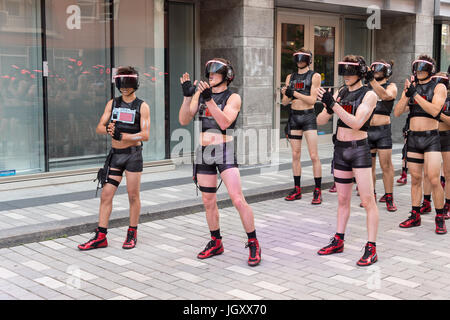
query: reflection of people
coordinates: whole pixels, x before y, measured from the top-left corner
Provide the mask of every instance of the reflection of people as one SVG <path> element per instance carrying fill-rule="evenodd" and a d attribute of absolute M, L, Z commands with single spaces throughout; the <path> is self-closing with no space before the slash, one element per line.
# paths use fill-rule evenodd
<path fill-rule="evenodd" d="M 188 125 L 197 113 L 201 124 L 200 146 L 196 149 L 196 159 L 194 165 L 194 178 L 198 183 L 201 192 L 206 214 L 206 218 L 210 232 L 211 238 L 204 250 L 196 256 L 200 259 L 205 259 L 223 253 L 224 249 L 220 232 L 219 217 L 216 194 L 217 190 L 217 169 L 225 185 L 233 204 L 240 214 L 241 220 L 248 237 L 249 256 L 248 261 L 248 266 L 257 266 L 261 260 L 261 249 L 256 234 L 253 211 L 246 201 L 242 192 L 241 180 L 234 148 L 233 130 L 241 107 L 241 99 L 239 95 L 231 92 L 228 87 L 234 78 L 234 71 L 229 61 L 220 58 L 216 58 L 207 62 L 205 73 L 208 82 L 202 81 L 198 83 L 198 89 L 194 95 L 195 88 L 191 83 L 189 74 L 185 73 L 180 80 L 183 88 L 184 99 L 179 112 L 179 121 L 181 125 Z"/>
<path fill-rule="evenodd" d="M 450 181 L 450 96 L 448 75 L 441 72 L 432 77 L 432 80 L 438 83 L 443 83 L 447 89 L 447 97 L 439 119 L 439 132 L 441 148 L 441 152 L 443 161 L 442 171 L 445 179 L 445 181 Z M 421 214 L 431 212 L 431 194 L 432 190 L 431 185 L 427 178 L 423 180 L 424 195 L 424 200 L 420 212 Z M 445 200 L 444 211 L 445 220 L 449 218 L 450 196 L 450 183 L 444 183 Z M 442 175 L 441 180 L 442 182 Z"/>
<path fill-rule="evenodd" d="M 372 177 L 370 148 L 368 143 L 367 134 L 372 113 L 376 106 L 377 98 L 376 94 L 361 83 L 367 68 L 363 57 L 350 55 L 345 57 L 339 64 L 339 75 L 344 77 L 345 87 L 333 95 L 328 91 L 322 88 L 318 88 L 318 95 L 326 107 L 318 116 L 317 121 L 319 125 L 327 123 L 334 112 L 339 117 L 337 129 L 333 160 L 334 170 L 334 178 L 338 195 L 337 226 L 337 231 L 330 244 L 318 251 L 318 255 L 326 255 L 343 252 L 344 246 L 344 237 L 347 224 L 350 214 L 351 196 L 354 176 L 356 180 L 361 200 L 367 213 L 367 221 L 368 241 L 365 247 L 365 253 L 356 264 L 360 266 L 368 266 L 377 262 L 376 241 L 378 225 L 378 209 L 373 196 L 374 189 Z"/>
<path fill-rule="evenodd" d="M 321 75 L 309 69 L 313 59 L 311 51 L 303 48 L 294 54 L 294 60 L 297 66 L 296 72 L 288 75 L 285 82 L 287 86 L 283 87 L 281 91 L 283 95 L 282 104 L 287 105 L 292 100 L 289 117 L 287 131 L 287 136 L 290 142 L 292 150 L 292 167 L 294 179 L 294 189 L 284 199 L 290 201 L 301 199 L 301 143 L 304 134 L 307 142 L 309 154 L 312 161 L 315 183 L 312 204 L 319 204 L 322 202 L 321 191 L 321 182 L 322 172 L 321 163 L 318 154 L 318 138 L 316 117 L 314 107 L 317 97 L 316 89 L 320 87 L 321 79 Z"/>
<path fill-rule="evenodd" d="M 422 55 L 412 63 L 413 76 L 411 80 L 406 80 L 402 96 L 394 110 L 395 116 L 399 116 L 409 109 L 410 119 L 410 130 L 408 134 L 407 155 L 408 166 L 411 177 L 411 189 L 412 209 L 410 217 L 399 225 L 403 228 L 421 226 L 420 203 L 422 192 L 422 179 L 423 172 L 431 185 L 436 214 L 435 221 L 437 235 L 446 233 L 444 214 L 444 193 L 440 183 L 441 153 L 441 148 L 438 128 L 441 111 L 447 96 L 447 90 L 444 84 L 433 82 L 431 78 L 435 72 L 435 60 L 426 55 Z"/>
<path fill-rule="evenodd" d="M 376 156 L 378 152 L 380 165 L 382 170 L 385 193 L 379 202 L 386 202 L 387 210 L 392 212 L 398 210 L 394 203 L 393 195 L 394 169 L 392 162 L 392 144 L 391 121 L 390 117 L 397 94 L 397 86 L 389 81 L 392 74 L 393 62 L 388 63 L 383 60 L 378 60 L 372 64 L 366 75 L 366 79 L 369 83 L 369 87 L 377 94 L 378 98 L 377 104 L 373 114 L 368 132 L 368 137 L 372 158 L 372 174 L 374 186 L 375 198 L 376 194 L 375 188 L 376 182 Z"/>
<path fill-rule="evenodd" d="M 150 122 L 150 110 L 148 104 L 136 97 L 135 93 L 139 86 L 139 75 L 133 67 L 120 67 L 115 79 L 117 88 L 121 91 L 122 96 L 108 102 L 96 130 L 98 134 L 109 134 L 112 138 L 112 148 L 106 164 L 109 171 L 101 196 L 98 227 L 95 232 L 95 236 L 87 242 L 78 246 L 79 250 L 90 250 L 107 246 L 107 229 L 110 215 L 112 211 L 112 205 L 113 197 L 121 181 L 124 171 L 127 179 L 127 188 L 130 206 L 130 223 L 126 239 L 123 245 L 123 249 L 130 249 L 135 247 L 137 240 L 137 230 L 141 205 L 140 200 L 140 180 L 143 169 L 142 142 L 149 140 Z"/>

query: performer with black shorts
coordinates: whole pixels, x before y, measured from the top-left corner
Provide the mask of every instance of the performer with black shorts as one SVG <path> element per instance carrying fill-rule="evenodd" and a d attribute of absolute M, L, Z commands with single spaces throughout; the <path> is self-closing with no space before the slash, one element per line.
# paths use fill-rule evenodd
<path fill-rule="evenodd" d="M 303 135 L 305 136 L 308 146 L 309 155 L 312 161 L 315 184 L 315 189 L 313 195 L 312 204 L 316 205 L 322 203 L 321 188 L 322 172 L 321 163 L 318 154 L 318 140 L 316 116 L 314 109 L 314 105 L 317 99 L 317 90 L 320 86 L 321 80 L 321 75 L 309 69 L 313 59 L 311 51 L 304 48 L 293 54 L 297 67 L 297 71 L 287 76 L 286 80 L 287 88 L 285 85 L 281 90 L 283 96 L 282 105 L 287 105 L 291 102 L 290 112 L 288 121 L 287 134 L 292 150 L 292 165 L 294 180 L 294 189 L 284 199 L 290 201 L 301 199 L 301 148 Z"/>
<path fill-rule="evenodd" d="M 87 242 L 78 246 L 81 251 L 107 247 L 108 243 L 106 238 L 109 219 L 112 211 L 113 197 L 121 182 L 124 171 L 127 182 L 127 189 L 130 206 L 130 222 L 125 242 L 123 244 L 124 249 L 133 249 L 137 242 L 137 231 L 141 206 L 140 199 L 140 182 L 143 169 L 142 142 L 148 141 L 150 132 L 150 110 L 148 104 L 136 97 L 136 92 L 139 87 L 139 73 L 132 67 L 120 67 L 114 77 L 116 86 L 123 95 L 108 102 L 96 130 L 97 134 L 105 135 L 109 134 L 112 138 L 112 148 L 107 158 L 105 165 L 108 173 L 105 180 L 101 195 L 98 227 L 93 238 Z"/>
<path fill-rule="evenodd" d="M 188 125 L 196 115 L 201 125 L 200 144 L 195 152 L 194 175 L 194 180 L 198 183 L 206 213 L 206 218 L 211 235 L 211 239 L 203 250 L 197 255 L 197 259 L 206 259 L 223 253 L 224 249 L 220 232 L 219 217 L 216 194 L 217 190 L 217 169 L 233 203 L 240 215 L 241 220 L 248 237 L 248 242 L 246 246 L 249 250 L 248 266 L 257 266 L 261 260 L 261 249 L 256 236 L 253 211 L 244 198 L 234 145 L 233 131 L 241 108 L 241 99 L 239 95 L 231 92 L 228 87 L 235 77 L 230 61 L 220 58 L 214 58 L 206 63 L 205 76 L 209 82 L 202 81 L 191 83 L 189 74 L 185 73 L 180 80 L 183 89 L 184 99 L 179 112 L 179 121 L 181 125 Z"/>
<path fill-rule="evenodd" d="M 392 162 L 392 142 L 391 121 L 390 117 L 397 94 L 397 86 L 389 81 L 392 74 L 393 62 L 388 63 L 383 60 L 373 62 L 366 75 L 366 79 L 369 83 L 369 87 L 377 94 L 378 98 L 377 104 L 373 114 L 368 133 L 368 137 L 372 158 L 372 174 L 374 186 L 376 186 L 376 155 L 379 154 L 379 160 L 383 175 L 383 181 L 385 193 L 380 199 L 380 202 L 386 202 L 387 210 L 392 212 L 398 210 L 394 203 L 393 195 L 394 173 L 394 168 Z M 376 200 L 376 192 L 374 187 L 375 197 Z"/>
<path fill-rule="evenodd" d="M 368 266 L 377 262 L 376 241 L 378 226 L 378 209 L 373 195 L 374 191 L 372 176 L 372 163 L 367 131 L 370 125 L 371 116 L 377 104 L 377 95 L 366 86 L 363 86 L 362 80 L 367 70 L 366 64 L 362 56 L 348 55 L 339 64 L 339 75 L 344 77 L 345 87 L 334 94 L 322 88 L 318 88 L 318 96 L 326 106 L 316 119 L 319 125 L 327 123 L 334 112 L 339 118 L 337 125 L 337 132 L 333 158 L 334 174 L 338 196 L 337 225 L 337 231 L 330 244 L 318 251 L 318 255 L 326 255 L 343 252 L 344 246 L 344 236 L 350 213 L 353 180 L 355 176 L 362 203 L 367 213 L 367 221 L 368 241 L 365 247 L 365 253 L 357 263 L 358 266 Z"/>
<path fill-rule="evenodd" d="M 435 82 L 431 79 L 435 72 L 435 60 L 427 55 L 422 55 L 412 63 L 413 78 L 405 81 L 404 91 L 401 98 L 395 107 L 394 112 L 395 116 L 399 116 L 408 110 L 411 116 L 410 123 L 410 130 L 408 134 L 407 157 L 408 166 L 411 177 L 411 189 L 412 209 L 410 217 L 399 225 L 403 228 L 417 227 L 421 225 L 420 202 L 422 195 L 422 185 L 423 179 L 427 179 L 431 185 L 433 199 L 435 204 L 436 215 L 435 220 L 435 233 L 440 234 L 446 234 L 446 230 L 444 214 L 444 193 L 440 181 L 441 157 L 441 146 L 439 132 L 439 120 L 447 95 L 447 89 L 444 84 Z"/>
<path fill-rule="evenodd" d="M 438 83 L 443 83 L 447 88 L 447 98 L 441 113 L 439 121 L 439 132 L 441 147 L 441 151 L 443 162 L 442 171 L 444 175 L 445 181 L 450 181 L 450 100 L 449 79 L 446 73 L 441 72 L 432 77 L 432 80 Z M 431 186 L 428 180 L 424 179 L 423 185 L 424 191 L 424 201 L 422 205 L 420 213 L 423 214 L 431 211 L 431 201 L 430 197 L 431 193 Z M 441 178 L 441 184 L 443 184 L 445 195 L 444 215 L 445 219 L 449 219 L 450 197 L 450 184 L 442 183 L 442 175 Z"/>

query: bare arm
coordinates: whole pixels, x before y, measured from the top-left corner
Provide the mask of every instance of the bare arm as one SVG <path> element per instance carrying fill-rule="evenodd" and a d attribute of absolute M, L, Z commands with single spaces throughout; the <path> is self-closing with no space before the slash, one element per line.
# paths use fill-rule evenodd
<path fill-rule="evenodd" d="M 107 129 L 108 122 L 110 121 L 111 117 L 112 108 L 113 100 L 110 100 L 106 105 L 103 115 L 102 115 L 98 124 L 96 128 L 96 133 L 102 135 L 106 135 L 108 134 Z"/>
<path fill-rule="evenodd" d="M 409 110 L 409 108 L 407 108 L 409 100 L 409 98 L 404 94 L 408 86 L 409 88 L 409 82 L 407 79 L 405 82 L 405 86 L 400 99 L 394 107 L 394 116 L 397 117 L 401 116 L 404 112 Z"/>
<path fill-rule="evenodd" d="M 374 92 L 376 93 L 378 97 L 384 101 L 388 101 L 395 100 L 397 96 L 397 86 L 393 83 L 390 84 L 386 89 L 381 86 L 376 80 L 373 80 L 369 83 L 372 87 Z"/>
<path fill-rule="evenodd" d="M 340 105 L 336 103 L 333 108 L 333 110 L 346 125 L 355 130 L 359 130 L 370 117 L 372 114 L 377 102 L 377 97 L 374 92 L 369 91 L 366 94 L 361 104 L 358 108 L 355 115 L 353 115 L 344 110 Z"/>
<path fill-rule="evenodd" d="M 446 124 L 450 126 L 450 116 L 448 116 L 442 113 L 440 117 L 441 120 Z"/>
<path fill-rule="evenodd" d="M 286 78 L 285 86 L 283 88 L 282 86 L 281 92 L 283 96 L 282 95 L 282 99 L 281 104 L 284 105 L 288 105 L 292 99 L 292 98 L 287 97 L 285 94 L 287 86 L 288 84 L 289 86 L 290 82 L 291 75 L 289 74 Z"/>
<path fill-rule="evenodd" d="M 195 115 L 197 111 L 198 105 L 198 96 L 200 95 L 196 92 L 193 97 L 188 97 L 184 96 L 183 102 L 180 108 L 179 115 L 179 121 L 182 126 L 189 124 Z M 182 85 L 185 81 L 190 81 L 189 73 L 185 73 L 180 80 L 180 81 Z M 197 104 L 194 112 L 193 109 L 193 103 L 196 98 L 196 100 Z M 196 82 L 195 80 L 194 84 L 195 86 Z"/>

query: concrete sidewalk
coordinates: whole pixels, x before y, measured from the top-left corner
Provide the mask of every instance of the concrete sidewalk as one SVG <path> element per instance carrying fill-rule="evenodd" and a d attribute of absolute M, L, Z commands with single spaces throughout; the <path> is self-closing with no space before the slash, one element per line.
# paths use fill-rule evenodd
<path fill-rule="evenodd" d="M 98 219 L 99 197 L 95 198 L 96 183 L 92 182 L 96 175 L 90 175 L 76 178 L 82 181 L 74 182 L 74 177 L 60 178 L 49 181 L 41 182 L 42 186 L 26 182 L 12 183 L 0 185 L 0 248 L 20 244 L 73 235 L 91 231 L 95 229 Z M 144 173 L 142 177 L 141 196 L 142 207 L 141 214 L 141 222 L 146 222 L 204 211 L 200 193 L 198 196 L 192 180 L 192 167 L 188 165 L 181 165 L 174 170 L 163 172 Z M 284 197 L 293 188 L 290 149 L 285 149 L 280 153 L 279 162 L 269 166 L 249 167 L 241 167 L 242 182 L 244 194 L 249 203 Z M 128 196 L 126 192 L 126 179 L 124 179 L 114 199 L 110 227 L 128 226 Z M 330 172 L 332 144 L 320 144 L 319 153 L 323 167 L 323 189 L 329 188 L 333 179 Z M 312 192 L 314 185 L 311 162 L 304 143 L 302 154 L 302 193 Z M 218 203 L 221 208 L 233 206 L 223 184 L 218 193 Z M 401 145 L 395 145 L 393 159 L 395 169 L 401 169 Z"/>

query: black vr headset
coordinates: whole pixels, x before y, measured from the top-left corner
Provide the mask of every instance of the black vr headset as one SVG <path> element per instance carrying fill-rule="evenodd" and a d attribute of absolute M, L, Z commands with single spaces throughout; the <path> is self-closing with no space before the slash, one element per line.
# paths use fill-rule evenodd
<path fill-rule="evenodd" d="M 374 73 L 378 73 L 379 72 L 383 73 L 383 78 L 379 79 L 375 79 L 377 80 L 381 80 L 384 78 L 388 78 L 392 76 L 392 66 L 389 64 L 388 64 L 381 62 L 373 62 L 370 68 Z"/>
<path fill-rule="evenodd" d="M 339 62 L 338 67 L 338 75 L 343 76 L 351 76 L 355 75 L 361 78 L 367 73 L 367 67 L 365 62 L 362 58 L 358 58 L 358 62 L 347 62 L 343 61 Z"/>
<path fill-rule="evenodd" d="M 435 74 L 436 70 L 435 64 L 431 62 L 426 60 L 415 60 L 412 64 L 412 72 L 414 76 L 417 76 L 417 72 L 422 71 L 427 72 L 429 76 L 428 78 L 433 76 Z"/>
<path fill-rule="evenodd" d="M 431 77 L 433 81 L 435 81 L 437 83 L 441 83 L 445 85 L 448 90 L 449 88 L 449 80 L 448 75 L 446 76 L 440 76 L 436 75 Z"/>
<path fill-rule="evenodd" d="M 312 54 L 305 52 L 297 52 L 293 54 L 294 58 L 294 61 L 296 64 L 300 62 L 305 62 L 307 67 L 308 66 L 311 65 L 312 61 Z"/>
<path fill-rule="evenodd" d="M 119 91 L 122 88 L 131 88 L 135 90 L 138 90 L 139 86 L 140 86 L 139 75 L 138 73 L 134 74 L 124 74 L 116 75 L 113 77 L 115 82 L 116 87 Z"/>
<path fill-rule="evenodd" d="M 206 63 L 205 70 L 205 77 L 208 78 L 210 73 L 217 73 L 223 75 L 223 81 L 217 85 L 216 86 L 220 85 L 221 84 L 226 80 L 228 84 L 232 82 L 235 77 L 234 71 L 232 66 L 231 65 L 218 60 L 211 60 Z"/>

